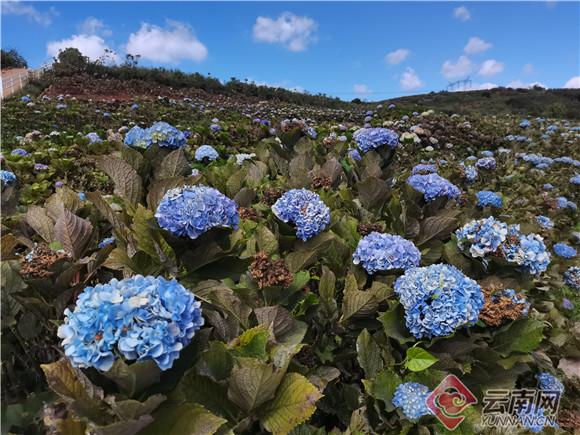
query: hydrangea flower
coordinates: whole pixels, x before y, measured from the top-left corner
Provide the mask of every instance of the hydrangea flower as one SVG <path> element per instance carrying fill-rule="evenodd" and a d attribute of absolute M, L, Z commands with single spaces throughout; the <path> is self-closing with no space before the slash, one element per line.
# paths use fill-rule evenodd
<path fill-rule="evenodd" d="M 432 201 L 439 197 L 456 198 L 461 195 L 461 190 L 451 182 L 435 173 L 428 174 L 418 174 L 412 175 L 407 179 L 407 183 L 417 191 L 423 194 L 425 201 L 428 202 Z"/>
<path fill-rule="evenodd" d="M 495 170 L 497 166 L 497 165 L 496 161 L 494 157 L 485 157 L 478 159 L 475 164 L 476 167 L 480 169 Z"/>
<path fill-rule="evenodd" d="M 575 211 L 577 210 L 577 204 L 572 201 L 568 200 L 566 197 L 562 196 L 556 198 L 556 207 L 559 209 L 569 209 Z"/>
<path fill-rule="evenodd" d="M 172 189 L 166 192 L 157 209 L 155 215 L 160 226 L 177 236 L 186 236 L 195 239 L 212 228 L 217 227 L 231 227 L 237 230 L 239 219 L 236 203 L 232 200 L 214 188 L 203 186 L 185 186 Z"/>
<path fill-rule="evenodd" d="M 495 252 L 506 239 L 508 232 L 508 228 L 507 224 L 497 220 L 492 216 L 478 220 L 471 221 L 455 232 L 458 242 L 458 247 L 464 251 L 469 245 L 469 251 L 472 257 L 483 257 L 487 254 Z"/>
<path fill-rule="evenodd" d="M 478 175 L 478 171 L 474 166 L 468 165 L 461 163 L 459 167 L 462 174 L 462 176 L 466 182 L 470 183 L 475 181 Z"/>
<path fill-rule="evenodd" d="M 479 285 L 453 266 L 444 264 L 437 264 L 426 267 L 409 269 L 400 277 L 396 280 L 394 288 L 406 313 L 406 325 L 410 332 L 417 338 L 450 335 L 459 327 L 476 322 L 484 303 L 484 297 Z"/>
<path fill-rule="evenodd" d="M 478 200 L 477 205 L 480 207 L 484 207 L 488 206 L 496 208 L 502 208 L 503 202 L 501 196 L 494 192 L 490 191 L 479 191 L 476 195 Z"/>
<path fill-rule="evenodd" d="M 203 161 L 204 159 L 208 159 L 209 161 L 213 161 L 219 158 L 219 154 L 218 153 L 212 146 L 208 145 L 201 145 L 195 152 L 195 157 L 196 161 Z"/>
<path fill-rule="evenodd" d="M 210 125 L 210 130 L 215 133 L 220 131 L 221 130 L 221 126 L 217 124 L 214 123 Z"/>
<path fill-rule="evenodd" d="M 563 298 L 562 301 L 562 305 L 564 309 L 568 310 L 572 310 L 574 307 L 574 306 L 571 301 L 567 298 Z"/>
<path fill-rule="evenodd" d="M 565 389 L 564 386 L 560 380 L 551 374 L 547 372 L 541 372 L 535 376 L 538 382 L 538 386 L 541 390 L 548 391 L 558 391 L 561 393 L 563 393 Z"/>
<path fill-rule="evenodd" d="M 194 295 L 175 280 L 167 280 L 162 277 L 143 276 L 139 275 L 121 280 L 113 279 L 107 283 L 85 288 L 79 296 L 74 310 L 65 309 L 65 322 L 58 329 L 58 336 L 72 365 L 81 368 L 93 367 L 102 371 L 109 371 L 119 353 L 126 359 L 139 361 L 154 360 L 163 371 L 171 368 L 181 349 L 188 345 L 195 333 L 204 323 L 200 307 L 200 302 L 196 301 Z"/>
<path fill-rule="evenodd" d="M 323 231 L 330 224 L 330 210 L 324 203 L 317 194 L 306 189 L 292 189 L 282 195 L 274 204 L 271 208 L 273 212 L 278 218 L 284 222 L 292 222 L 296 227 L 296 236 L 302 240 L 305 241 Z"/>
<path fill-rule="evenodd" d="M 542 237 L 536 234 L 530 234 L 528 235 L 520 235 L 519 240 L 519 246 L 516 248 L 518 252 L 514 262 L 530 273 L 535 275 L 545 271 L 550 263 L 551 258 L 544 243 Z M 509 259 L 508 255 L 505 257 Z"/>
<path fill-rule="evenodd" d="M 553 250 L 556 255 L 562 258 L 569 259 L 574 258 L 577 254 L 577 250 L 565 243 L 557 243 L 553 245 Z"/>
<path fill-rule="evenodd" d="M 513 289 L 505 289 L 500 291 L 495 292 L 491 297 L 492 301 L 497 302 L 500 298 L 505 297 L 510 298 L 513 304 L 520 305 L 524 305 L 523 309 L 521 313 L 522 316 L 527 316 L 529 312 L 529 309 L 531 305 L 524 295 L 518 293 Z"/>
<path fill-rule="evenodd" d="M 519 126 L 522 128 L 527 128 L 531 126 L 531 122 L 529 120 L 525 119 L 519 123 Z"/>
<path fill-rule="evenodd" d="M 569 183 L 575 185 L 580 185 L 580 174 L 575 174 L 574 176 L 570 178 Z"/>
<path fill-rule="evenodd" d="M 124 140 L 125 145 L 144 149 L 148 148 L 151 144 L 151 139 L 148 134 L 147 130 L 142 128 L 138 126 L 133 126 L 127 133 Z"/>
<path fill-rule="evenodd" d="M 318 134 L 314 128 L 312 127 L 308 127 L 306 130 L 306 134 L 312 139 L 316 139 Z"/>
<path fill-rule="evenodd" d="M 64 103 L 60 103 L 55 106 L 55 108 L 58 110 L 62 110 L 67 109 L 68 105 Z"/>
<path fill-rule="evenodd" d="M 249 153 L 251 154 L 245 153 L 235 154 L 236 162 L 236 164 L 240 166 L 242 165 L 244 161 L 253 159 L 257 155 L 254 153 Z"/>
<path fill-rule="evenodd" d="M 17 179 L 14 173 L 10 171 L 4 170 L 0 170 L 0 180 L 2 184 L 2 187 L 4 187 L 12 185 L 16 183 Z"/>
<path fill-rule="evenodd" d="M 34 168 L 34 170 L 38 172 L 47 170 L 48 168 L 49 170 L 49 166 L 45 164 L 39 163 L 35 163 Z"/>
<path fill-rule="evenodd" d="M 364 128 L 356 131 L 353 136 L 360 150 L 365 153 L 373 149 L 377 149 L 386 146 L 392 149 L 396 148 L 398 146 L 399 140 L 397 133 L 392 130 L 385 128 Z"/>
<path fill-rule="evenodd" d="M 16 156 L 20 156 L 24 157 L 29 155 L 29 153 L 25 150 L 21 148 L 16 148 L 11 151 L 11 155 Z"/>
<path fill-rule="evenodd" d="M 372 232 L 361 239 L 353 255 L 353 263 L 356 265 L 361 264 L 369 274 L 373 274 L 378 271 L 383 271 L 395 269 L 407 269 L 418 266 L 421 258 L 421 254 L 418 248 L 411 242 L 397 235 L 384 234 L 376 232 Z"/>
<path fill-rule="evenodd" d="M 555 427 L 555 424 L 549 421 L 545 415 L 545 411 L 543 407 L 538 407 L 534 404 L 530 404 L 529 407 L 525 406 L 518 410 L 517 414 L 521 424 L 523 427 L 534 433 L 538 433 L 542 431 L 545 426 Z"/>
<path fill-rule="evenodd" d="M 425 415 L 431 414 L 431 412 L 426 405 L 427 399 L 431 392 L 427 386 L 414 382 L 407 382 L 397 386 L 392 401 L 393 406 L 400 408 L 405 416 L 411 420 L 416 420 Z"/>
<path fill-rule="evenodd" d="M 135 103 L 133 103 L 130 108 L 131 110 L 135 110 L 139 109 L 140 105 L 139 107 L 139 104 Z"/>
<path fill-rule="evenodd" d="M 574 289 L 580 291 L 580 267 L 574 266 L 568 269 L 563 275 L 564 280 L 565 284 Z"/>
<path fill-rule="evenodd" d="M 22 96 L 20 100 L 22 101 L 20 102 L 28 103 L 32 101 L 32 100 L 29 95 L 25 95 L 23 96 Z"/>
<path fill-rule="evenodd" d="M 77 195 L 79 199 L 79 200 L 84 201 L 88 200 L 87 199 L 86 194 L 83 192 L 78 192 Z"/>
<path fill-rule="evenodd" d="M 88 133 L 85 137 L 89 140 L 89 144 L 92 145 L 97 144 L 101 144 L 103 141 L 96 132 L 90 132 L 92 133 Z"/>
<path fill-rule="evenodd" d="M 100 249 L 101 249 L 116 242 L 116 241 L 115 237 L 110 237 L 102 239 L 100 242 L 99 242 L 97 247 Z"/>
<path fill-rule="evenodd" d="M 152 143 L 164 148 L 176 149 L 185 145 L 187 140 L 186 135 L 180 130 L 165 122 L 160 121 L 153 124 L 147 131 L 147 133 Z"/>
<path fill-rule="evenodd" d="M 351 149 L 348 151 L 348 155 L 353 159 L 356 161 L 360 161 L 363 159 L 357 149 Z"/>
<path fill-rule="evenodd" d="M 419 174 L 423 174 L 436 173 L 437 169 L 435 165 L 431 164 L 416 164 L 412 169 L 412 175 Z"/>
<path fill-rule="evenodd" d="M 541 215 L 540 216 L 536 216 L 536 220 L 539 225 L 542 229 L 549 230 L 550 230 L 554 228 L 554 224 L 552 220 L 548 217 Z"/>

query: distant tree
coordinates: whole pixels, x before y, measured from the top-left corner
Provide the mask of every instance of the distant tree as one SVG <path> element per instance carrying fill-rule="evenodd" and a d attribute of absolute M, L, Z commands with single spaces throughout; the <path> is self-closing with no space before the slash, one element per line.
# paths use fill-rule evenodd
<path fill-rule="evenodd" d="M 352 100 L 351 99 L 351 103 L 356 104 L 361 104 L 362 102 L 360 98 L 356 98 Z"/>
<path fill-rule="evenodd" d="M 57 75 L 72 75 L 85 72 L 89 63 L 89 58 L 85 56 L 76 48 L 67 48 L 59 52 L 58 56 L 54 59 L 53 70 Z"/>
<path fill-rule="evenodd" d="M 132 55 L 134 54 L 126 54 L 125 59 L 124 66 L 125 66 L 133 68 L 137 67 L 140 60 L 141 56 L 140 54 Z"/>
<path fill-rule="evenodd" d="M 1 54 L 0 64 L 2 69 L 19 68 L 27 68 L 28 66 L 27 62 L 20 53 L 18 53 L 15 49 L 11 49 L 7 51 L 2 49 Z"/>

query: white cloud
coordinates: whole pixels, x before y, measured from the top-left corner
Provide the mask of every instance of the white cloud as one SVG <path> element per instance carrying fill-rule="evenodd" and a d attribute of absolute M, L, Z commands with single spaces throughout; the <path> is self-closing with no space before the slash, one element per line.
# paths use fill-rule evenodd
<path fill-rule="evenodd" d="M 504 64 L 493 59 L 489 59 L 484 61 L 479 69 L 478 74 L 485 77 L 489 77 L 493 76 L 502 72 L 504 68 Z"/>
<path fill-rule="evenodd" d="M 517 79 L 510 82 L 506 85 L 506 87 L 514 89 L 530 89 L 534 87 L 540 87 L 546 89 L 548 89 L 546 85 L 540 82 L 538 82 L 526 83 L 521 80 Z"/>
<path fill-rule="evenodd" d="M 579 89 L 580 87 L 580 76 L 576 76 L 571 78 L 563 85 L 564 88 L 575 89 Z"/>
<path fill-rule="evenodd" d="M 468 42 L 464 48 L 464 52 L 469 55 L 480 53 L 485 51 L 491 48 L 492 44 L 487 42 L 482 39 L 478 37 L 471 37 Z"/>
<path fill-rule="evenodd" d="M 79 35 L 74 35 L 67 39 L 63 39 L 58 41 L 51 41 L 47 43 L 47 55 L 54 57 L 58 56 L 59 52 L 67 48 L 76 48 L 85 56 L 92 60 L 97 60 L 103 56 L 107 50 L 111 50 L 111 49 L 102 38 L 96 35 L 77 34 Z M 114 53 L 110 55 L 112 61 L 116 62 L 119 60 L 117 54 Z"/>
<path fill-rule="evenodd" d="M 445 61 L 442 66 L 441 72 L 445 78 L 450 79 L 458 78 L 463 77 L 469 74 L 473 71 L 473 65 L 470 59 L 466 56 L 463 55 L 458 58 L 456 62 L 449 60 Z"/>
<path fill-rule="evenodd" d="M 533 64 L 529 63 L 528 63 L 524 65 L 523 69 L 522 69 L 524 74 L 529 75 L 531 75 L 534 71 L 534 69 Z"/>
<path fill-rule="evenodd" d="M 140 29 L 135 33 L 131 33 L 128 41 L 125 47 L 125 51 L 129 54 L 136 55 L 140 55 L 141 59 L 148 60 L 153 62 L 173 64 L 185 60 L 190 60 L 198 62 L 205 60 L 208 54 L 206 46 L 197 39 L 192 30 L 187 24 L 171 20 L 167 20 L 168 27 L 164 29 L 158 26 L 147 23 L 142 23 Z"/>
<path fill-rule="evenodd" d="M 450 91 L 455 92 L 466 91 L 487 90 L 499 87 L 498 86 L 497 84 L 488 82 L 484 82 L 486 83 L 473 83 L 470 85 L 464 84 L 459 87 L 452 90 Z"/>
<path fill-rule="evenodd" d="M 422 87 L 424 84 L 416 73 L 412 68 L 407 68 L 401 76 L 400 81 L 400 85 L 403 90 L 415 90 Z"/>
<path fill-rule="evenodd" d="M 306 50 L 310 44 L 317 41 L 316 33 L 318 28 L 317 22 L 310 18 L 305 16 L 298 16 L 289 12 L 284 12 L 275 19 L 259 16 L 256 21 L 253 27 L 253 36 L 256 41 L 273 44 L 279 44 L 291 51 L 298 52 Z"/>
<path fill-rule="evenodd" d="M 355 84 L 353 87 L 353 91 L 357 94 L 365 95 L 370 93 L 370 91 L 369 87 L 365 84 Z"/>
<path fill-rule="evenodd" d="M 395 65 L 400 63 L 407 59 L 410 53 L 410 50 L 402 48 L 400 48 L 387 54 L 385 58 L 386 62 L 390 64 L 391 65 Z"/>
<path fill-rule="evenodd" d="M 454 17 L 462 21 L 466 21 L 470 19 L 471 18 L 471 14 L 469 10 L 464 6 L 461 6 L 454 9 L 453 12 Z"/>
<path fill-rule="evenodd" d="M 54 16 L 59 14 L 54 8 L 50 8 L 48 12 L 40 12 L 35 7 L 30 4 L 25 4 L 17 0 L 3 0 L 1 2 L 1 10 L 2 14 L 11 15 L 18 15 L 25 16 L 30 20 L 35 22 L 45 27 L 50 25 Z"/>
<path fill-rule="evenodd" d="M 94 17 L 87 17 L 83 22 L 78 25 L 78 29 L 79 33 L 87 35 L 97 35 L 103 37 L 108 37 L 112 35 L 112 30 L 107 26 L 100 20 Z"/>

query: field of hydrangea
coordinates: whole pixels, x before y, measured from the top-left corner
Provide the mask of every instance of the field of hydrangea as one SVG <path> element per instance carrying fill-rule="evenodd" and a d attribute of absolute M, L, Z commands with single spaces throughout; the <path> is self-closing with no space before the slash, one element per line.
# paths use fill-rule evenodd
<path fill-rule="evenodd" d="M 455 375 L 478 401 L 474 404 L 453 396 L 436 406 L 461 420 L 456 433 L 573 433 L 580 428 L 580 228 L 580 125 L 566 120 L 504 116 L 460 116 L 389 105 L 353 104 L 351 109 L 328 109 L 267 102 L 223 106 L 195 98 L 159 98 L 129 102 L 83 101 L 63 96 L 6 100 L 2 105 L 2 264 L 2 433 L 107 434 L 437 434 L 448 432 L 427 399 L 446 375 Z M 548 403 L 519 402 L 511 412 L 516 418 L 505 432 L 488 427 L 483 419 L 489 391 L 518 389 L 557 393 L 560 397 L 557 421 L 528 418 L 549 414 Z"/>

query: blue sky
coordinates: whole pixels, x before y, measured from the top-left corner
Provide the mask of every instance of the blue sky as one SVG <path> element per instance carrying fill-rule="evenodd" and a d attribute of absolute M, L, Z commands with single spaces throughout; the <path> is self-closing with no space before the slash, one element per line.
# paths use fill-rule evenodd
<path fill-rule="evenodd" d="M 357 96 L 371 100 L 441 90 L 451 81 L 471 76 L 473 89 L 500 86 L 523 87 L 538 83 L 551 88 L 580 87 L 580 2 L 572 2 L 244 2 L 226 3 L 214 2 L 2 2 L 2 48 L 17 48 L 34 68 L 41 65 L 66 46 L 75 46 L 92 58 L 97 58 L 106 47 L 114 50 L 119 61 L 128 52 L 142 55 L 141 64 L 208 73 L 221 79 L 236 77 L 270 85 L 325 93 L 347 99 Z"/>

